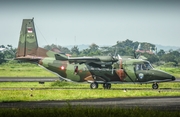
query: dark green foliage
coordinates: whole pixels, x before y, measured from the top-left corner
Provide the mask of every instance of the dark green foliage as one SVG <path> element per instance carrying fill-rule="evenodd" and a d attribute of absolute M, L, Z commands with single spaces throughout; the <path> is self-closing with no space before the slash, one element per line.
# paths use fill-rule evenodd
<path fill-rule="evenodd" d="M 52 45 L 48 45 L 44 46 L 44 49 L 49 50 L 57 49 L 59 53 L 60 52 L 65 53 L 70 53 L 70 50 L 68 48 L 60 46 L 61 45 L 50 44 Z"/>
<path fill-rule="evenodd" d="M 73 56 L 90 56 L 105 55 L 109 55 L 113 56 L 118 54 L 122 56 L 134 56 L 134 50 L 136 50 L 138 48 L 139 42 L 134 42 L 131 40 L 127 39 L 124 41 L 117 41 L 117 42 L 114 46 L 106 47 L 100 47 L 94 43 L 92 43 L 89 47 L 89 48 L 81 50 L 81 52 L 78 47 L 79 46 L 73 46 L 70 51 L 68 48 L 53 44 L 49 45 L 46 45 L 44 48 L 48 50 L 51 50 L 56 49 L 55 51 L 63 53 L 71 54 Z M 157 63 L 158 66 L 158 64 L 157 62 L 163 61 L 167 63 L 170 62 L 174 62 L 176 67 L 180 61 L 180 52 L 178 51 L 169 50 L 168 54 L 167 52 L 166 54 L 165 51 L 161 49 L 157 54 L 139 53 L 142 55 L 146 57 L 148 61 L 149 61 L 152 63 Z M 11 45 L 8 45 L 6 48 L 8 48 L 8 50 L 3 52 L 0 52 L 0 63 L 5 62 L 5 59 L 10 59 L 14 58 L 16 51 L 16 49 L 13 49 Z M 156 49 L 155 45 L 150 43 L 144 42 L 142 43 L 141 44 L 141 49 L 145 51 L 149 51 L 150 49 L 155 51 Z M 5 48 L 5 47 L 4 45 L 3 48 Z M 137 55 L 139 54 L 137 53 L 136 53 Z"/>
<path fill-rule="evenodd" d="M 0 64 L 4 62 L 4 53 L 0 52 Z"/>
<path fill-rule="evenodd" d="M 159 61 L 158 55 L 157 57 L 155 54 L 151 54 L 145 53 L 141 55 L 145 56 L 150 63 L 154 63 Z"/>
<path fill-rule="evenodd" d="M 0 48 L 5 48 L 5 50 L 1 51 L 0 52 L 0 64 L 7 61 L 7 59 L 13 59 L 15 57 L 16 49 L 17 48 L 13 49 L 11 45 L 7 45 L 7 47 L 6 47 L 3 45 L 1 45 Z"/>
<path fill-rule="evenodd" d="M 80 54 L 78 46 L 73 46 L 75 47 L 71 48 L 72 55 L 74 56 L 78 56 Z"/>
<path fill-rule="evenodd" d="M 29 108 L 24 108 L 26 109 L 20 108 L 2 109 L 0 109 L 0 116 L 5 117 L 35 117 L 39 116 L 46 117 L 176 117 L 180 116 L 180 112 L 178 111 L 159 110 L 153 109 L 145 109 L 135 108 L 127 109 L 123 109 L 116 107 L 112 108 L 108 107 L 101 107 L 97 108 L 93 107 L 82 107 L 84 106 L 72 107 L 69 103 L 67 106 L 60 108 Z"/>
<path fill-rule="evenodd" d="M 161 57 L 165 54 L 165 51 L 161 49 L 157 54 L 160 58 Z"/>
<path fill-rule="evenodd" d="M 92 43 L 89 47 L 92 52 L 94 52 L 98 50 L 99 46 L 94 43 Z"/>
<path fill-rule="evenodd" d="M 94 43 L 93 43 L 89 46 L 90 47 L 81 51 L 79 51 L 78 46 L 73 46 L 75 47 L 71 48 L 71 51 L 66 48 L 59 46 L 53 44 L 49 46 L 50 45 L 45 46 L 46 49 L 50 50 L 53 48 L 58 48 L 59 50 L 69 54 L 71 54 L 74 56 L 88 56 L 105 55 L 109 55 L 113 56 L 118 54 L 122 56 L 134 56 L 134 50 L 136 50 L 138 48 L 139 42 L 134 42 L 131 40 L 127 39 L 124 41 L 117 41 L 116 45 L 109 47 L 100 47 Z M 161 49 L 157 54 L 151 54 L 144 52 L 146 53 L 136 53 L 136 55 L 142 55 L 146 57 L 148 61 L 149 61 L 152 63 L 156 63 L 160 61 L 170 62 L 174 62 L 176 63 L 176 67 L 180 61 L 180 53 L 177 51 L 170 50 L 169 53 L 165 53 L 165 51 Z M 140 49 L 144 51 L 150 51 L 150 48 L 152 51 L 156 51 L 156 49 L 155 45 L 150 43 L 144 42 L 142 44 L 141 42 L 141 47 Z"/>
<path fill-rule="evenodd" d="M 173 51 L 171 52 L 170 52 L 161 56 L 160 59 L 163 61 L 168 62 L 172 62 L 176 63 L 177 66 L 179 62 L 180 64 L 180 53 L 177 51 Z"/>

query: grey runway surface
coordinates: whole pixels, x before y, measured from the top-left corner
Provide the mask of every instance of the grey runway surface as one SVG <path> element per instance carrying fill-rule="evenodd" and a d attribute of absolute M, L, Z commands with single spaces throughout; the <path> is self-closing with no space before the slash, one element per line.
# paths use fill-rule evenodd
<path fill-rule="evenodd" d="M 0 108 L 55 108 L 53 107 L 59 108 L 64 107 L 68 107 L 69 103 L 72 107 L 80 106 L 100 108 L 104 107 L 108 107 L 113 108 L 111 107 L 126 108 L 135 108 L 137 107 L 147 109 L 151 109 L 170 110 L 180 110 L 180 96 L 178 97 L 142 97 L 124 98 L 118 98 L 100 99 L 93 99 L 81 100 L 67 101 L 40 101 L 22 102 L 5 102 L 0 103 Z"/>

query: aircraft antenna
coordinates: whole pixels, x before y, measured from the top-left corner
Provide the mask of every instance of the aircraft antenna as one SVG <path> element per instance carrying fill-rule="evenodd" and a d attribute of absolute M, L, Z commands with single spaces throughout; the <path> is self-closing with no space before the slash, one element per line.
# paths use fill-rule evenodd
<path fill-rule="evenodd" d="M 115 46 L 115 51 L 114 56 L 116 56 L 117 52 L 117 46 Z"/>
<path fill-rule="evenodd" d="M 135 51 L 135 47 L 133 45 L 133 51 L 134 57 L 136 60 L 137 56 Z"/>
<path fill-rule="evenodd" d="M 37 24 L 34 23 L 41 35 L 46 42 L 48 46 L 48 42 L 47 41 L 41 32 L 37 25 Z"/>

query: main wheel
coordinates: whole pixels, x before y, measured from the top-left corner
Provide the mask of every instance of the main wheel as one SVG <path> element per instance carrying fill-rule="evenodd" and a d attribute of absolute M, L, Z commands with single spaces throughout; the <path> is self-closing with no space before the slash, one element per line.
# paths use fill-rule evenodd
<path fill-rule="evenodd" d="M 111 84 L 107 84 L 107 89 L 111 89 Z"/>
<path fill-rule="evenodd" d="M 159 87 L 157 83 L 153 83 L 152 86 L 153 89 L 158 89 L 158 87 Z"/>
<path fill-rule="evenodd" d="M 104 83 L 103 86 L 104 89 L 110 89 L 111 88 L 111 84 L 109 83 Z"/>
<path fill-rule="evenodd" d="M 98 83 L 96 82 L 94 82 L 90 84 L 90 88 L 93 89 L 99 88 L 98 87 Z"/>

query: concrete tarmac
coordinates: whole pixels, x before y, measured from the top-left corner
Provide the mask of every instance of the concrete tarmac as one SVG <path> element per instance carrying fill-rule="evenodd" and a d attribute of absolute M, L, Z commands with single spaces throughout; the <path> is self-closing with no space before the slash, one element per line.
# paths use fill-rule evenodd
<path fill-rule="evenodd" d="M 175 97 L 174 96 L 170 97 L 141 97 L 123 98 L 118 98 L 100 99 L 89 99 L 83 100 L 65 101 L 40 101 L 22 102 L 10 102 L 0 103 L 0 108 L 56 108 L 69 107 L 67 106 L 71 105 L 71 107 L 81 106 L 90 107 L 100 108 L 107 107 L 114 108 L 112 107 L 125 108 L 135 108 L 137 107 L 145 109 L 149 109 L 170 110 L 170 111 L 175 110 L 180 110 L 180 95 L 179 97 Z"/>

